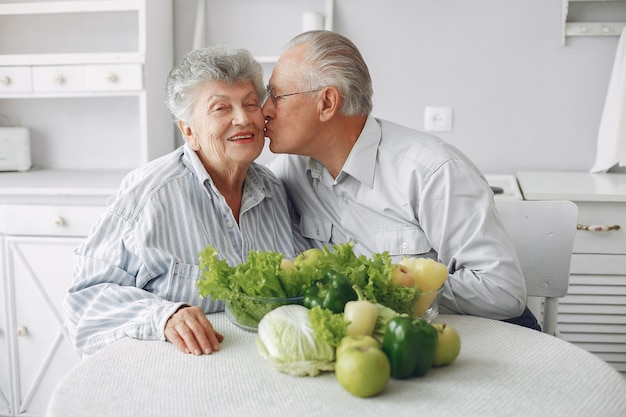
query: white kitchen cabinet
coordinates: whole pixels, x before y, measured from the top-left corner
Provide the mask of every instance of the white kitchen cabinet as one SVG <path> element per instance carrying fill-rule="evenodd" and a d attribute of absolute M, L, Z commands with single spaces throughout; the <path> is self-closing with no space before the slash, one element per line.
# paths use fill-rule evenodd
<path fill-rule="evenodd" d="M 558 328 L 563 338 L 588 350 L 611 364 L 626 377 L 626 174 L 594 174 L 579 172 L 544 172 L 525 171 L 516 173 L 520 188 L 526 200 L 572 200 L 579 208 L 578 228 L 575 239 L 571 267 L 570 284 L 567 296 L 560 300 Z M 593 226 L 601 226 L 599 231 L 592 231 Z"/>
<path fill-rule="evenodd" d="M 8 331 L 8 326 L 7 311 L 5 307 L 8 303 L 8 299 L 6 295 L 4 273 L 4 261 L 2 263 L 4 250 L 4 238 L 0 233 L 0 302 L 3 307 L 0 307 L 0 416 L 12 415 L 12 400 L 13 394 L 10 375 L 11 371 L 9 355 Z"/>
<path fill-rule="evenodd" d="M 61 0 L 57 1 L 0 2 L 0 114 L 30 130 L 33 165 L 44 169 L 130 169 L 171 151 L 175 148 L 175 125 L 164 103 L 165 80 L 173 64 L 173 35 L 172 0 Z"/>
<path fill-rule="evenodd" d="M 78 176 L 75 171 L 35 170 L 27 173 L 0 173 L 0 261 L 2 281 L 0 287 L 1 304 L 0 311 L 0 416 L 44 416 L 49 399 L 58 382 L 80 359 L 65 336 L 63 325 L 62 301 L 71 283 L 73 270 L 72 254 L 105 209 L 107 201 L 115 192 L 126 171 L 90 171 Z"/>
<path fill-rule="evenodd" d="M 30 67 L 16 66 L 12 67 L 5 66 L 0 68 L 0 94 L 4 95 L 12 93 L 30 93 L 32 90 L 32 71 Z"/>
<path fill-rule="evenodd" d="M 165 80 L 173 64 L 173 35 L 172 0 L 0 0 L 0 115 L 29 129 L 33 167 L 29 172 L 0 172 L 0 416 L 43 416 L 50 394 L 58 382 L 79 358 L 65 338 L 62 328 L 61 302 L 72 278 L 72 251 L 85 237 L 127 171 L 175 149 L 174 123 L 164 103 Z"/>
<path fill-rule="evenodd" d="M 12 236 L 6 238 L 6 259 L 9 276 L 7 280 L 11 326 L 10 349 L 13 372 L 14 390 L 13 401 L 15 414 L 44 415 L 48 401 L 60 378 L 80 360 L 80 356 L 73 349 L 64 334 L 62 325 L 63 319 L 61 304 L 72 278 L 72 251 L 81 241 L 77 238 L 63 238 Z"/>

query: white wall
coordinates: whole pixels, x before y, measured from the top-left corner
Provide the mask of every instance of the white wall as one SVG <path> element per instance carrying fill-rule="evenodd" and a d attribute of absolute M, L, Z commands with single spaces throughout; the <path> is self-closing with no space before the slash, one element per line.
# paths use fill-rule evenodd
<path fill-rule="evenodd" d="M 460 148 L 487 174 L 512 173 L 518 170 L 569 170 L 588 171 L 594 162 L 597 131 L 618 41 L 618 37 L 590 37 L 568 38 L 566 46 L 562 45 L 561 0 L 335 0 L 335 30 L 351 38 L 361 50 L 370 68 L 374 84 L 374 115 L 419 129 L 423 129 L 423 115 L 425 106 L 448 106 L 454 109 L 453 131 L 439 135 Z M 301 12 L 312 10 L 324 11 L 324 0 L 234 0 L 227 2 L 209 0 L 208 43 L 228 43 L 249 48 L 256 54 L 277 54 L 284 43 L 299 31 Z M 191 48 L 196 4 L 193 0 L 175 0 L 176 60 Z"/>

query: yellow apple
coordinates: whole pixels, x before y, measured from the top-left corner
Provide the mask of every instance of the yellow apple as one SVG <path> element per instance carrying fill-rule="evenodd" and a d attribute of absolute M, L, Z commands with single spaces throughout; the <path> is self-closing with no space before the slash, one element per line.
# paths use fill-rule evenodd
<path fill-rule="evenodd" d="M 284 258 L 283 260 L 282 258 L 280 265 L 280 269 L 286 271 L 291 271 L 294 267 L 294 263 L 290 259 Z"/>
<path fill-rule="evenodd" d="M 421 291 L 429 291 L 439 289 L 448 277 L 448 270 L 445 265 L 430 258 L 424 258 L 402 257 L 404 258 L 398 263 L 407 267 L 414 277 L 417 285 Z"/>
<path fill-rule="evenodd" d="M 398 286 L 402 286 L 411 288 L 415 286 L 416 282 L 412 272 L 411 272 L 410 268 L 402 264 L 396 264 L 392 267 L 390 280 L 392 285 Z"/>
<path fill-rule="evenodd" d="M 427 293 L 421 295 L 416 306 L 416 317 L 421 317 L 430 306 L 437 295 L 437 291 L 443 286 L 448 276 L 448 270 L 445 265 L 429 258 L 421 258 L 403 257 L 399 264 L 407 267 L 415 278 L 416 284 L 420 292 Z"/>

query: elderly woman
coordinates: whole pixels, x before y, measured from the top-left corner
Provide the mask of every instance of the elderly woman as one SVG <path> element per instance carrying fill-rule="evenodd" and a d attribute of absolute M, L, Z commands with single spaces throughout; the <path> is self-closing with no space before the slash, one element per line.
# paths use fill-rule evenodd
<path fill-rule="evenodd" d="M 223 336 L 214 329 L 205 314 L 223 310 L 223 302 L 199 297 L 196 284 L 199 277 L 198 254 L 209 243 L 232 265 L 244 262 L 250 249 L 278 251 L 291 258 L 307 244 L 293 232 L 288 201 L 283 186 L 268 169 L 253 162 L 261 153 L 264 143 L 264 117 L 260 109 L 265 95 L 261 67 L 246 50 L 221 46 L 191 51 L 170 72 L 166 85 L 168 107 L 174 117 L 186 143 L 175 151 L 129 173 L 122 182 L 115 199 L 92 229 L 87 239 L 75 252 L 74 280 L 64 301 L 67 331 L 76 349 L 88 354 L 121 338 L 168 340 L 183 352 L 199 355 L 217 351 Z"/>

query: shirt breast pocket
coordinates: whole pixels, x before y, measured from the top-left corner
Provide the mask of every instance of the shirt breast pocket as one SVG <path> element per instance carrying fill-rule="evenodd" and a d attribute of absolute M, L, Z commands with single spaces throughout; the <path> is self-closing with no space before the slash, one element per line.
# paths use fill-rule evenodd
<path fill-rule="evenodd" d="M 432 249 L 422 229 L 415 227 L 409 227 L 392 230 L 384 230 L 376 231 L 374 235 L 375 236 L 377 251 L 380 253 L 386 251 L 392 256 L 403 255 L 419 255 L 429 253 Z"/>
<path fill-rule="evenodd" d="M 329 221 L 321 218 L 303 214 L 300 220 L 300 233 L 306 238 L 326 243 L 330 242 L 332 230 L 332 223 Z"/>
<path fill-rule="evenodd" d="M 185 264 L 178 262 L 174 262 L 172 266 L 172 273 L 170 279 L 170 286 L 165 298 L 169 301 L 178 302 L 182 302 L 194 306 L 198 306 L 206 313 L 211 313 L 224 310 L 224 303 L 218 300 L 214 300 L 209 296 L 203 298 L 199 296 L 197 283 L 200 278 L 200 269 L 198 265 Z"/>

